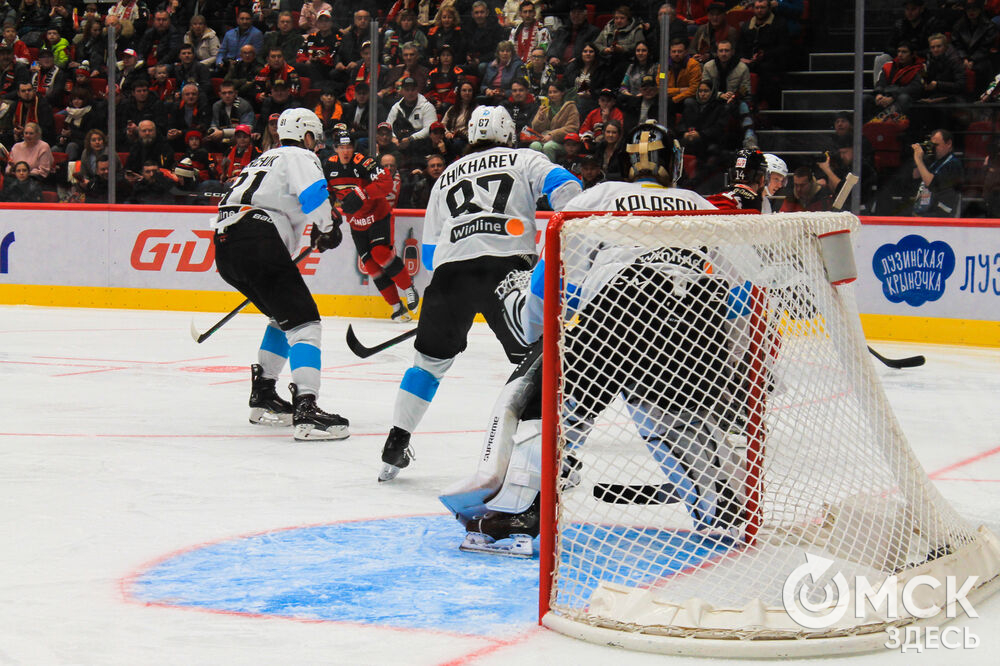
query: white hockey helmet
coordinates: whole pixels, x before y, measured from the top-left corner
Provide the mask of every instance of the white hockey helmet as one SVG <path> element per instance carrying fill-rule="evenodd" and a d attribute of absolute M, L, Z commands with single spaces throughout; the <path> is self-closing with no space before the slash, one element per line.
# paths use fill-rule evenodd
<path fill-rule="evenodd" d="M 515 124 L 507 110 L 501 106 L 479 106 L 472 112 L 468 125 L 468 136 L 469 144 L 474 144 L 485 141 L 491 141 L 504 145 L 513 146 L 515 139 Z"/>
<path fill-rule="evenodd" d="M 777 173 L 786 179 L 789 174 L 786 163 L 780 158 L 773 154 L 765 153 L 764 155 L 768 176 L 772 173 Z"/>
<path fill-rule="evenodd" d="M 282 112 L 278 120 L 277 132 L 279 140 L 293 140 L 302 142 L 307 132 L 311 132 L 317 141 L 323 137 L 323 126 L 319 119 L 313 111 L 303 108 L 291 108 Z"/>

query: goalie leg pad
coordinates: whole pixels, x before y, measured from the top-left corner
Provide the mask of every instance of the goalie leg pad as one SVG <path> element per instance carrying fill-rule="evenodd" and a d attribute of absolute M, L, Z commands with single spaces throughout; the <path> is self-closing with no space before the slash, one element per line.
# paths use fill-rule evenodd
<path fill-rule="evenodd" d="M 488 510 L 508 513 L 522 513 L 529 507 L 538 495 L 541 485 L 541 421 L 522 422 L 513 441 L 513 449 L 502 486 L 498 494 L 485 504 Z"/>
<path fill-rule="evenodd" d="M 629 402 L 628 408 L 653 457 L 659 464 L 673 490 L 672 494 L 685 503 L 697 529 L 717 527 L 720 504 L 726 504 L 726 519 L 730 521 L 736 512 L 729 507 L 739 501 L 742 488 L 740 481 L 738 451 L 725 443 L 725 436 L 713 417 L 707 414 L 696 414 L 685 410 L 669 413 L 648 404 Z"/>
<path fill-rule="evenodd" d="M 540 346 L 538 352 L 521 363 L 508 381 L 494 405 L 490 426 L 485 435 L 477 470 L 471 478 L 452 485 L 438 498 L 464 524 L 473 517 L 482 515 L 488 510 L 484 502 L 500 490 L 506 478 L 519 426 L 519 419 L 529 405 L 537 396 L 537 384 L 541 371 Z"/>

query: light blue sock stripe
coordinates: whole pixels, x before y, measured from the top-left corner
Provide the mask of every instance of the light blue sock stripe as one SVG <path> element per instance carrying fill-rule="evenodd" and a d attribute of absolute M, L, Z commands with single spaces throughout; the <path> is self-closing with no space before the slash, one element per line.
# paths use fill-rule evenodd
<path fill-rule="evenodd" d="M 289 360 L 292 371 L 298 368 L 313 368 L 317 370 L 321 369 L 321 353 L 319 348 L 307 343 L 297 343 L 291 347 L 289 354 Z"/>
<path fill-rule="evenodd" d="M 283 358 L 287 358 L 289 354 L 289 347 L 285 333 L 279 329 L 273 326 L 268 326 L 265 331 L 260 347 L 261 350 L 266 351 Z"/>
<path fill-rule="evenodd" d="M 405 372 L 400 386 L 401 390 L 408 392 L 421 399 L 428 402 L 432 401 L 440 382 L 440 380 L 424 369 L 416 367 L 412 367 Z"/>

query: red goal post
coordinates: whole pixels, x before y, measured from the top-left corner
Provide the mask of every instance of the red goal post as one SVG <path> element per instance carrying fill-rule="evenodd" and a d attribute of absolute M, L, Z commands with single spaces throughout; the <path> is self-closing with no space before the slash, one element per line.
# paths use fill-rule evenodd
<path fill-rule="evenodd" d="M 1000 579 L 1000 545 L 988 530 L 967 525 L 942 498 L 913 457 L 870 362 L 853 299 L 851 233 L 860 223 L 847 213 L 740 215 L 715 210 L 666 213 L 558 213 L 548 223 L 545 246 L 539 622 L 584 640 L 655 652 L 721 656 L 814 655 L 874 649 L 886 642 L 885 628 L 943 618 L 889 617 L 878 609 L 862 618 L 838 618 L 829 626 L 812 627 L 785 604 L 783 583 L 814 555 L 846 577 L 870 576 L 874 585 L 887 578 L 980 576 L 971 598 L 991 593 Z M 607 368 L 598 367 L 622 335 L 621 312 L 671 324 L 643 330 L 642 348 L 626 340 L 634 359 L 616 368 L 635 377 L 616 377 L 600 400 L 582 390 L 600 391 Z M 663 253 L 698 259 L 665 281 L 657 270 L 631 269 L 627 260 L 598 267 L 595 255 L 623 248 L 671 272 Z M 674 412 L 700 424 L 699 445 L 712 454 L 705 470 L 670 476 L 699 466 L 688 444 L 665 446 L 673 430 L 686 425 Z M 664 395 L 699 396 L 696 408 L 656 405 L 650 382 Z M 618 488 L 661 488 L 660 495 L 607 496 L 606 481 Z M 611 316 L 592 326 L 600 294 L 610 291 Z M 818 580 L 795 587 L 793 592 L 812 602 L 824 589 Z M 570 451 L 580 462 L 574 482 L 560 481 Z M 601 285 L 588 293 L 575 282 L 581 274 Z M 809 611 L 824 617 L 832 609 L 813 602 Z M 742 419 L 721 418 L 728 401 Z M 677 478 L 702 492 L 683 493 Z M 672 344 L 682 361 L 671 366 Z M 593 399 L 596 409 L 576 409 Z"/>
<path fill-rule="evenodd" d="M 548 612 L 552 577 L 545 574 L 554 570 L 555 492 L 558 475 L 555 444 L 558 426 L 557 398 L 560 369 L 559 341 L 563 301 L 561 289 L 562 263 L 557 260 L 547 260 L 545 267 L 544 294 L 545 312 L 543 331 L 543 386 L 542 431 L 543 441 L 540 531 L 540 570 L 539 620 Z M 566 211 L 553 213 L 545 231 L 545 251 L 547 257 L 559 258 L 562 248 L 561 234 L 565 220 L 593 217 L 597 215 L 617 217 L 631 216 L 635 213 L 619 211 L 591 212 Z M 658 217 L 719 215 L 719 210 L 692 210 L 643 214 Z M 758 210 L 736 210 L 727 212 L 736 215 L 756 215 Z"/>

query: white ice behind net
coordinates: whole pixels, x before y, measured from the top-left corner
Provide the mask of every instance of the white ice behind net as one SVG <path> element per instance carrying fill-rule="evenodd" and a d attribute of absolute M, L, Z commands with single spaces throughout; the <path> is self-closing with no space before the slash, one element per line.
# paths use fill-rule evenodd
<path fill-rule="evenodd" d="M 576 457 L 580 484 L 558 491 L 555 575 L 550 609 L 560 616 L 592 625 L 675 636 L 752 637 L 799 637 L 810 634 L 782 612 L 782 584 L 810 552 L 837 562 L 829 572 L 872 579 L 930 568 L 970 549 L 995 547 L 991 534 L 975 531 L 943 500 L 911 453 L 871 365 L 850 286 L 833 287 L 827 279 L 817 235 L 858 227 L 857 219 L 844 213 L 764 216 L 652 217 L 589 217 L 564 221 L 561 260 L 564 286 L 562 315 L 559 455 L 564 464 Z M 887 619 L 869 616 L 823 631 L 868 631 L 885 626 Z M 996 561 L 975 561 L 987 580 L 996 575 Z M 753 511 L 753 491 L 759 492 L 759 510 Z"/>

